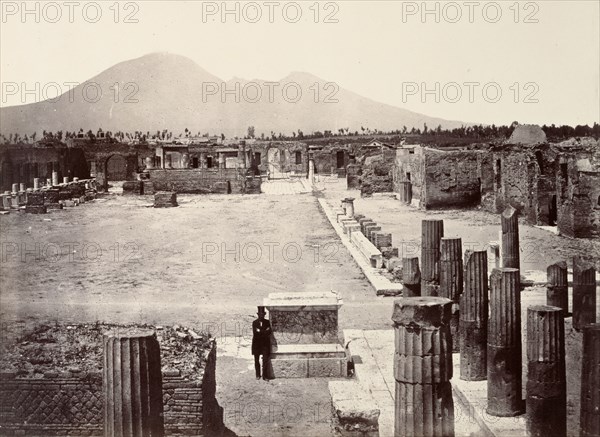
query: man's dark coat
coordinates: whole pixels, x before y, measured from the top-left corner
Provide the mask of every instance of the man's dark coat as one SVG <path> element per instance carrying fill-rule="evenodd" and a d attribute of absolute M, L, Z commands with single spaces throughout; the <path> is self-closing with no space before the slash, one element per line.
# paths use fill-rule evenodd
<path fill-rule="evenodd" d="M 271 327 L 269 320 L 265 319 L 261 320 L 259 319 L 254 320 L 252 325 L 253 329 L 252 348 L 252 355 L 270 355 L 270 337 L 272 332 Z"/>

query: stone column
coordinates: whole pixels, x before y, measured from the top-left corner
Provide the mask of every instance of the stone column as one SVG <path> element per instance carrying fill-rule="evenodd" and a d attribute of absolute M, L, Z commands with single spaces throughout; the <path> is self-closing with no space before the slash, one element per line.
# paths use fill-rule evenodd
<path fill-rule="evenodd" d="M 395 355 L 394 360 L 395 396 L 395 436 L 426 436 L 430 437 L 443 436 L 454 436 L 454 411 L 451 384 L 452 372 L 452 341 L 449 324 L 451 315 L 452 301 L 439 297 L 409 297 L 395 300 L 392 318 L 395 330 Z"/>
<path fill-rule="evenodd" d="M 13 183 L 12 186 L 12 193 L 14 194 L 18 193 L 19 189 L 19 184 L 17 183 Z"/>
<path fill-rule="evenodd" d="M 528 370 L 526 406 L 528 435 L 533 437 L 566 436 L 566 387 L 564 317 L 561 308 L 553 306 L 532 306 L 527 309 L 527 354 Z"/>
<path fill-rule="evenodd" d="M 164 435 L 161 363 L 159 346 L 155 333 L 148 330 L 125 329 L 106 333 L 103 338 L 104 352 L 103 384 L 104 398 L 104 436 L 109 437 L 152 437 Z"/>
<path fill-rule="evenodd" d="M 573 328 L 580 331 L 585 325 L 596 322 L 596 281 L 595 277 L 596 273 L 592 264 L 585 261 L 578 257 L 573 257 Z"/>
<path fill-rule="evenodd" d="M 437 296 L 439 291 L 440 272 L 439 268 L 440 258 L 440 241 L 443 236 L 443 220 L 431 219 L 422 220 L 421 256 L 422 282 L 421 292 L 423 296 Z"/>
<path fill-rule="evenodd" d="M 20 183 L 19 186 L 19 191 L 21 192 L 25 192 L 26 190 L 26 184 L 24 183 Z"/>
<path fill-rule="evenodd" d="M 460 378 L 469 381 L 485 380 L 487 376 L 487 332 L 489 299 L 488 294 L 488 278 L 487 251 L 472 251 L 468 250 L 465 254 L 465 262 L 464 291 L 460 298 L 460 327 L 459 331 L 460 339 Z"/>
<path fill-rule="evenodd" d="M 514 416 L 524 413 L 524 404 L 521 397 L 522 385 L 521 315 L 520 294 L 520 281 L 519 270 L 514 268 L 493 269 L 490 279 L 490 313 L 488 325 L 487 379 L 488 383 L 488 402 L 487 413 L 496 416 Z"/>
<path fill-rule="evenodd" d="M 63 177 L 63 182 L 64 184 L 68 184 L 69 182 L 69 178 L 70 177 L 67 176 Z"/>
<path fill-rule="evenodd" d="M 36 190 L 40 188 L 40 178 L 34 178 L 33 183 L 34 183 L 33 187 L 35 191 Z"/>
<path fill-rule="evenodd" d="M 412 297 L 421 295 L 421 274 L 419 266 L 419 258 L 415 256 L 413 257 L 406 257 L 402 259 L 403 271 L 402 270 L 403 292 L 403 297 Z"/>
<path fill-rule="evenodd" d="M 582 437 L 596 437 L 600 435 L 600 324 L 592 324 L 583 327 L 582 367 L 580 428 Z"/>
<path fill-rule="evenodd" d="M 547 305 L 559 307 L 563 310 L 562 317 L 566 317 L 568 313 L 568 289 L 567 266 L 566 262 L 561 261 L 547 267 Z"/>
<path fill-rule="evenodd" d="M 439 295 L 452 300 L 453 304 L 451 324 L 451 335 L 455 341 L 453 342 L 454 352 L 459 352 L 459 310 L 460 296 L 463 291 L 463 270 L 462 247 L 462 242 L 461 238 L 441 238 L 440 247 L 440 288 Z"/>
<path fill-rule="evenodd" d="M 346 203 L 346 214 L 348 218 L 353 218 L 354 216 L 354 203 L 353 203 L 355 199 L 353 198 L 347 198 L 345 199 Z"/>
<path fill-rule="evenodd" d="M 78 177 L 74 177 L 73 180 L 73 182 L 79 182 L 79 178 Z"/>
<path fill-rule="evenodd" d="M 58 172 L 54 171 L 52 173 L 52 184 L 53 186 L 57 186 L 59 185 L 59 181 Z"/>
<path fill-rule="evenodd" d="M 517 211 L 512 206 L 508 206 L 501 215 L 501 228 L 502 234 L 501 243 L 502 247 L 501 248 L 502 266 L 505 267 L 520 269 L 519 240 L 518 217 Z"/>
<path fill-rule="evenodd" d="M 411 204 L 412 200 L 412 183 L 409 181 L 402 181 L 398 183 L 399 187 L 399 200 L 403 203 L 409 205 Z"/>
<path fill-rule="evenodd" d="M 346 198 L 345 198 L 341 200 L 341 204 L 340 205 L 342 210 L 346 215 L 347 206 L 347 202 Z"/>
<path fill-rule="evenodd" d="M 310 158 L 308 162 L 308 179 L 310 183 L 314 183 L 314 179 L 315 169 L 314 159 Z"/>

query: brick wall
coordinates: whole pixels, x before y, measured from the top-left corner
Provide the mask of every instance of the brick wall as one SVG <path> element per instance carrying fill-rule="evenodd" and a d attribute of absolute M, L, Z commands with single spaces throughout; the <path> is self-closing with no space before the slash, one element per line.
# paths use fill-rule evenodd
<path fill-rule="evenodd" d="M 239 169 L 211 169 L 199 168 L 197 169 L 165 169 L 149 170 L 150 180 L 155 191 L 175 191 L 179 193 L 204 194 L 226 194 L 230 193 L 239 194 L 244 193 L 248 194 L 253 193 L 260 193 L 260 177 L 245 177 L 245 170 Z"/>
<path fill-rule="evenodd" d="M 55 436 L 71 435 L 76 436 L 103 436 L 103 402 L 102 377 L 100 372 L 83 374 L 47 372 L 41 379 L 19 378 L 13 373 L 0 373 L 0 435 Z M 205 368 L 192 378 L 180 376 L 177 371 L 163 372 L 163 393 L 165 432 L 167 436 L 209 436 L 222 427 L 222 410 L 216 399 L 216 344 L 208 355 Z"/>

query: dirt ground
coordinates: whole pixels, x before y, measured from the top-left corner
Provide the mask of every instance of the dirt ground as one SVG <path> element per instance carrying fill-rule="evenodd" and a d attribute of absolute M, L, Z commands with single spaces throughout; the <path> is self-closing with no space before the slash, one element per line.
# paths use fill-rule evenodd
<path fill-rule="evenodd" d="M 0 216 L 1 236 L 0 317 L 3 344 L 40 324 L 129 323 L 171 326 L 177 324 L 215 336 L 219 349 L 217 364 L 217 397 L 223 409 L 227 427 L 236 435 L 331 435 L 331 411 L 326 379 L 256 381 L 248 345 L 251 337 L 251 323 L 264 297 L 273 292 L 336 290 L 345 299 L 339 315 L 339 329 L 390 329 L 393 297 L 377 297 L 319 209 L 315 197 L 310 194 L 288 195 L 204 196 L 178 195 L 179 208 L 155 209 L 149 206 L 152 198 L 110 194 L 93 202 L 44 215 L 12 214 Z M 424 213 L 401 205 L 392 199 L 360 199 L 357 195 L 356 210 L 368 215 L 394 234 L 395 243 L 405 240 L 407 249 L 420 239 L 420 221 Z M 530 226 L 522 226 L 522 239 L 537 248 L 541 257 L 531 256 L 531 269 L 541 269 L 551 262 L 576 254 L 588 257 L 600 254 L 600 242 L 566 239 Z M 446 236 L 457 235 L 482 246 L 497 238 L 499 222 L 495 216 L 479 211 L 432 212 L 446 220 Z M 339 184 L 330 184 L 321 195 L 337 200 L 352 194 Z"/>

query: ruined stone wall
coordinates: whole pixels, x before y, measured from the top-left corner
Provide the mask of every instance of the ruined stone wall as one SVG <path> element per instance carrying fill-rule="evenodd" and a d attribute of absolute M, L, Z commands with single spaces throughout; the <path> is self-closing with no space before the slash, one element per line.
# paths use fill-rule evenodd
<path fill-rule="evenodd" d="M 13 373 L 0 373 L 0 431 L 2 435 L 53 436 L 103 436 L 103 393 L 101 372 L 82 374 L 68 372 L 60 373 L 48 372 L 38 379 L 19 378 Z M 209 436 L 222 427 L 222 410 L 216 399 L 216 344 L 208 355 L 205 368 L 199 372 L 197 380 L 181 376 L 177 370 L 163 371 L 163 397 L 165 432 L 167 436 Z"/>
<path fill-rule="evenodd" d="M 374 193 L 393 192 L 393 178 L 394 160 L 386 159 L 385 154 L 377 154 L 377 155 L 366 157 L 366 158 L 362 167 L 362 175 L 360 179 L 361 196 L 370 196 Z"/>
<path fill-rule="evenodd" d="M 421 195 L 423 183 L 423 171 L 424 165 L 423 150 L 420 146 L 413 149 L 397 149 L 392 173 L 393 179 L 393 192 L 399 192 L 399 188 L 398 183 L 410 179 L 412 186 L 412 197 L 417 200 L 421 199 Z"/>
<path fill-rule="evenodd" d="M 494 185 L 494 176 L 493 155 L 487 151 L 478 154 L 478 176 L 481 182 L 481 205 L 483 209 L 492 212 L 496 212 L 495 201 L 496 195 Z"/>
<path fill-rule="evenodd" d="M 424 208 L 469 207 L 479 205 L 481 198 L 481 191 L 478 173 L 478 161 L 477 156 L 479 152 L 471 151 L 442 151 L 431 149 L 424 149 L 424 171 L 421 204 Z"/>
<path fill-rule="evenodd" d="M 530 180 L 528 173 L 528 165 L 529 159 L 526 152 L 513 151 L 508 152 L 500 152 L 494 153 L 494 169 L 495 183 L 494 185 L 496 194 L 495 205 L 496 212 L 503 211 L 509 204 L 522 213 L 528 203 L 528 195 Z"/>
<path fill-rule="evenodd" d="M 246 177 L 246 172 L 242 169 L 213 169 L 199 168 L 197 169 L 163 169 L 149 170 L 150 180 L 152 183 L 155 191 L 167 191 L 171 190 L 181 193 L 204 194 L 226 194 L 230 193 L 239 194 L 260 193 L 260 178 Z"/>

